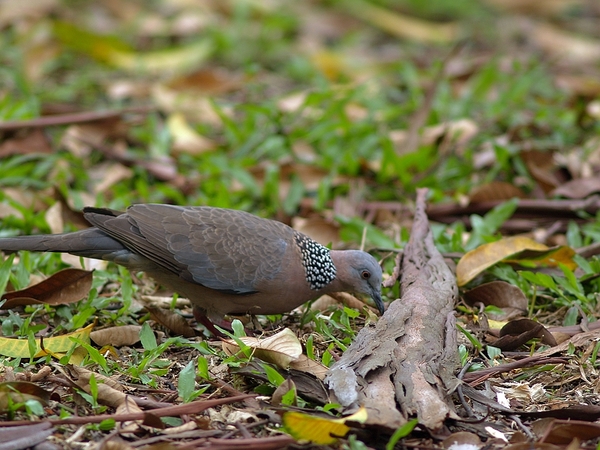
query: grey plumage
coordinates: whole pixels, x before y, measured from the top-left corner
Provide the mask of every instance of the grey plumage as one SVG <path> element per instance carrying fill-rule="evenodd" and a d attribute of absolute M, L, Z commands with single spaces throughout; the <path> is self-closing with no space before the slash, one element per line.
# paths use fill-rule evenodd
<path fill-rule="evenodd" d="M 86 257 L 113 261 L 135 271 L 145 271 L 159 282 L 190 299 L 200 313 L 214 319 L 227 314 L 275 314 L 289 311 L 302 304 L 323 294 L 344 291 L 371 296 L 382 313 L 381 286 L 382 272 L 375 259 L 366 252 L 353 250 L 331 251 L 306 236 L 279 222 L 261 218 L 242 211 L 208 207 L 188 207 L 154 204 L 140 204 L 129 207 L 125 213 L 99 208 L 84 208 L 84 215 L 93 227 L 85 230 L 57 235 L 27 236 L 0 239 L 0 251 L 12 252 L 21 250 L 63 252 Z"/>

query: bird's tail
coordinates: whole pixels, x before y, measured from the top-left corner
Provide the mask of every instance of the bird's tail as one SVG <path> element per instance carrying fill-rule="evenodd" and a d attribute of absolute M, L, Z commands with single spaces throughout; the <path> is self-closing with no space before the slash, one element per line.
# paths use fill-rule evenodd
<path fill-rule="evenodd" d="M 90 228 L 83 230 L 69 233 L 50 235 L 44 235 L 22 236 L 6 238 L 0 238 L 0 251 L 7 253 L 13 253 L 18 251 L 55 252 L 69 253 L 74 255 L 98 259 L 106 259 L 107 256 L 126 249 L 123 245 L 100 230 L 96 228 Z"/>

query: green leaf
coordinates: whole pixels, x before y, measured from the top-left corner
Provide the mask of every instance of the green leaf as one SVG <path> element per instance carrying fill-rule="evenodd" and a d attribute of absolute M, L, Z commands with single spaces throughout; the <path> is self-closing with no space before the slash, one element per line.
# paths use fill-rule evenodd
<path fill-rule="evenodd" d="M 412 419 L 397 429 L 393 434 L 386 445 L 386 450 L 393 450 L 398 441 L 403 438 L 407 436 L 411 433 L 418 423 L 418 419 Z"/>
<path fill-rule="evenodd" d="M 157 348 L 157 344 L 156 337 L 153 331 L 146 321 L 144 323 L 140 331 L 140 340 L 142 345 L 145 350 L 153 350 Z"/>
<path fill-rule="evenodd" d="M 180 371 L 178 379 L 178 395 L 182 398 L 184 402 L 189 402 L 195 390 L 195 380 L 196 376 L 195 367 L 195 362 L 192 360 Z"/>

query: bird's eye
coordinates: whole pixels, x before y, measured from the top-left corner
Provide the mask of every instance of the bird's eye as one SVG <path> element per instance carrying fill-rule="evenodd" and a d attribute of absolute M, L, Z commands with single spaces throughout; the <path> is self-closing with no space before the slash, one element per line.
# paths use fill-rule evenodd
<path fill-rule="evenodd" d="M 365 270 L 363 271 L 362 271 L 361 275 L 364 280 L 365 278 L 365 280 L 370 278 L 371 274 L 369 271 Z"/>

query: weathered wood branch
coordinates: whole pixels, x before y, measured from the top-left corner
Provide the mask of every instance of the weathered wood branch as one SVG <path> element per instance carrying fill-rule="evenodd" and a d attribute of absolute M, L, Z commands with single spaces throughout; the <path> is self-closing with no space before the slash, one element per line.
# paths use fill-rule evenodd
<path fill-rule="evenodd" d="M 425 199 L 427 190 L 418 190 L 414 223 L 410 239 L 404 250 L 404 255 L 401 265 L 401 297 L 390 304 L 389 308 L 374 326 L 367 326 L 360 331 L 355 341 L 331 369 L 326 379 L 332 395 L 348 410 L 362 405 L 368 409 L 368 423 L 393 429 L 403 424 L 411 416 L 417 416 L 420 423 L 433 430 L 440 429 L 447 417 L 457 418 L 450 396 L 459 382 L 454 373 L 458 366 L 458 358 L 455 323 L 453 311 L 457 293 L 457 288 L 454 276 L 435 247 L 425 211 L 426 205 Z"/>

